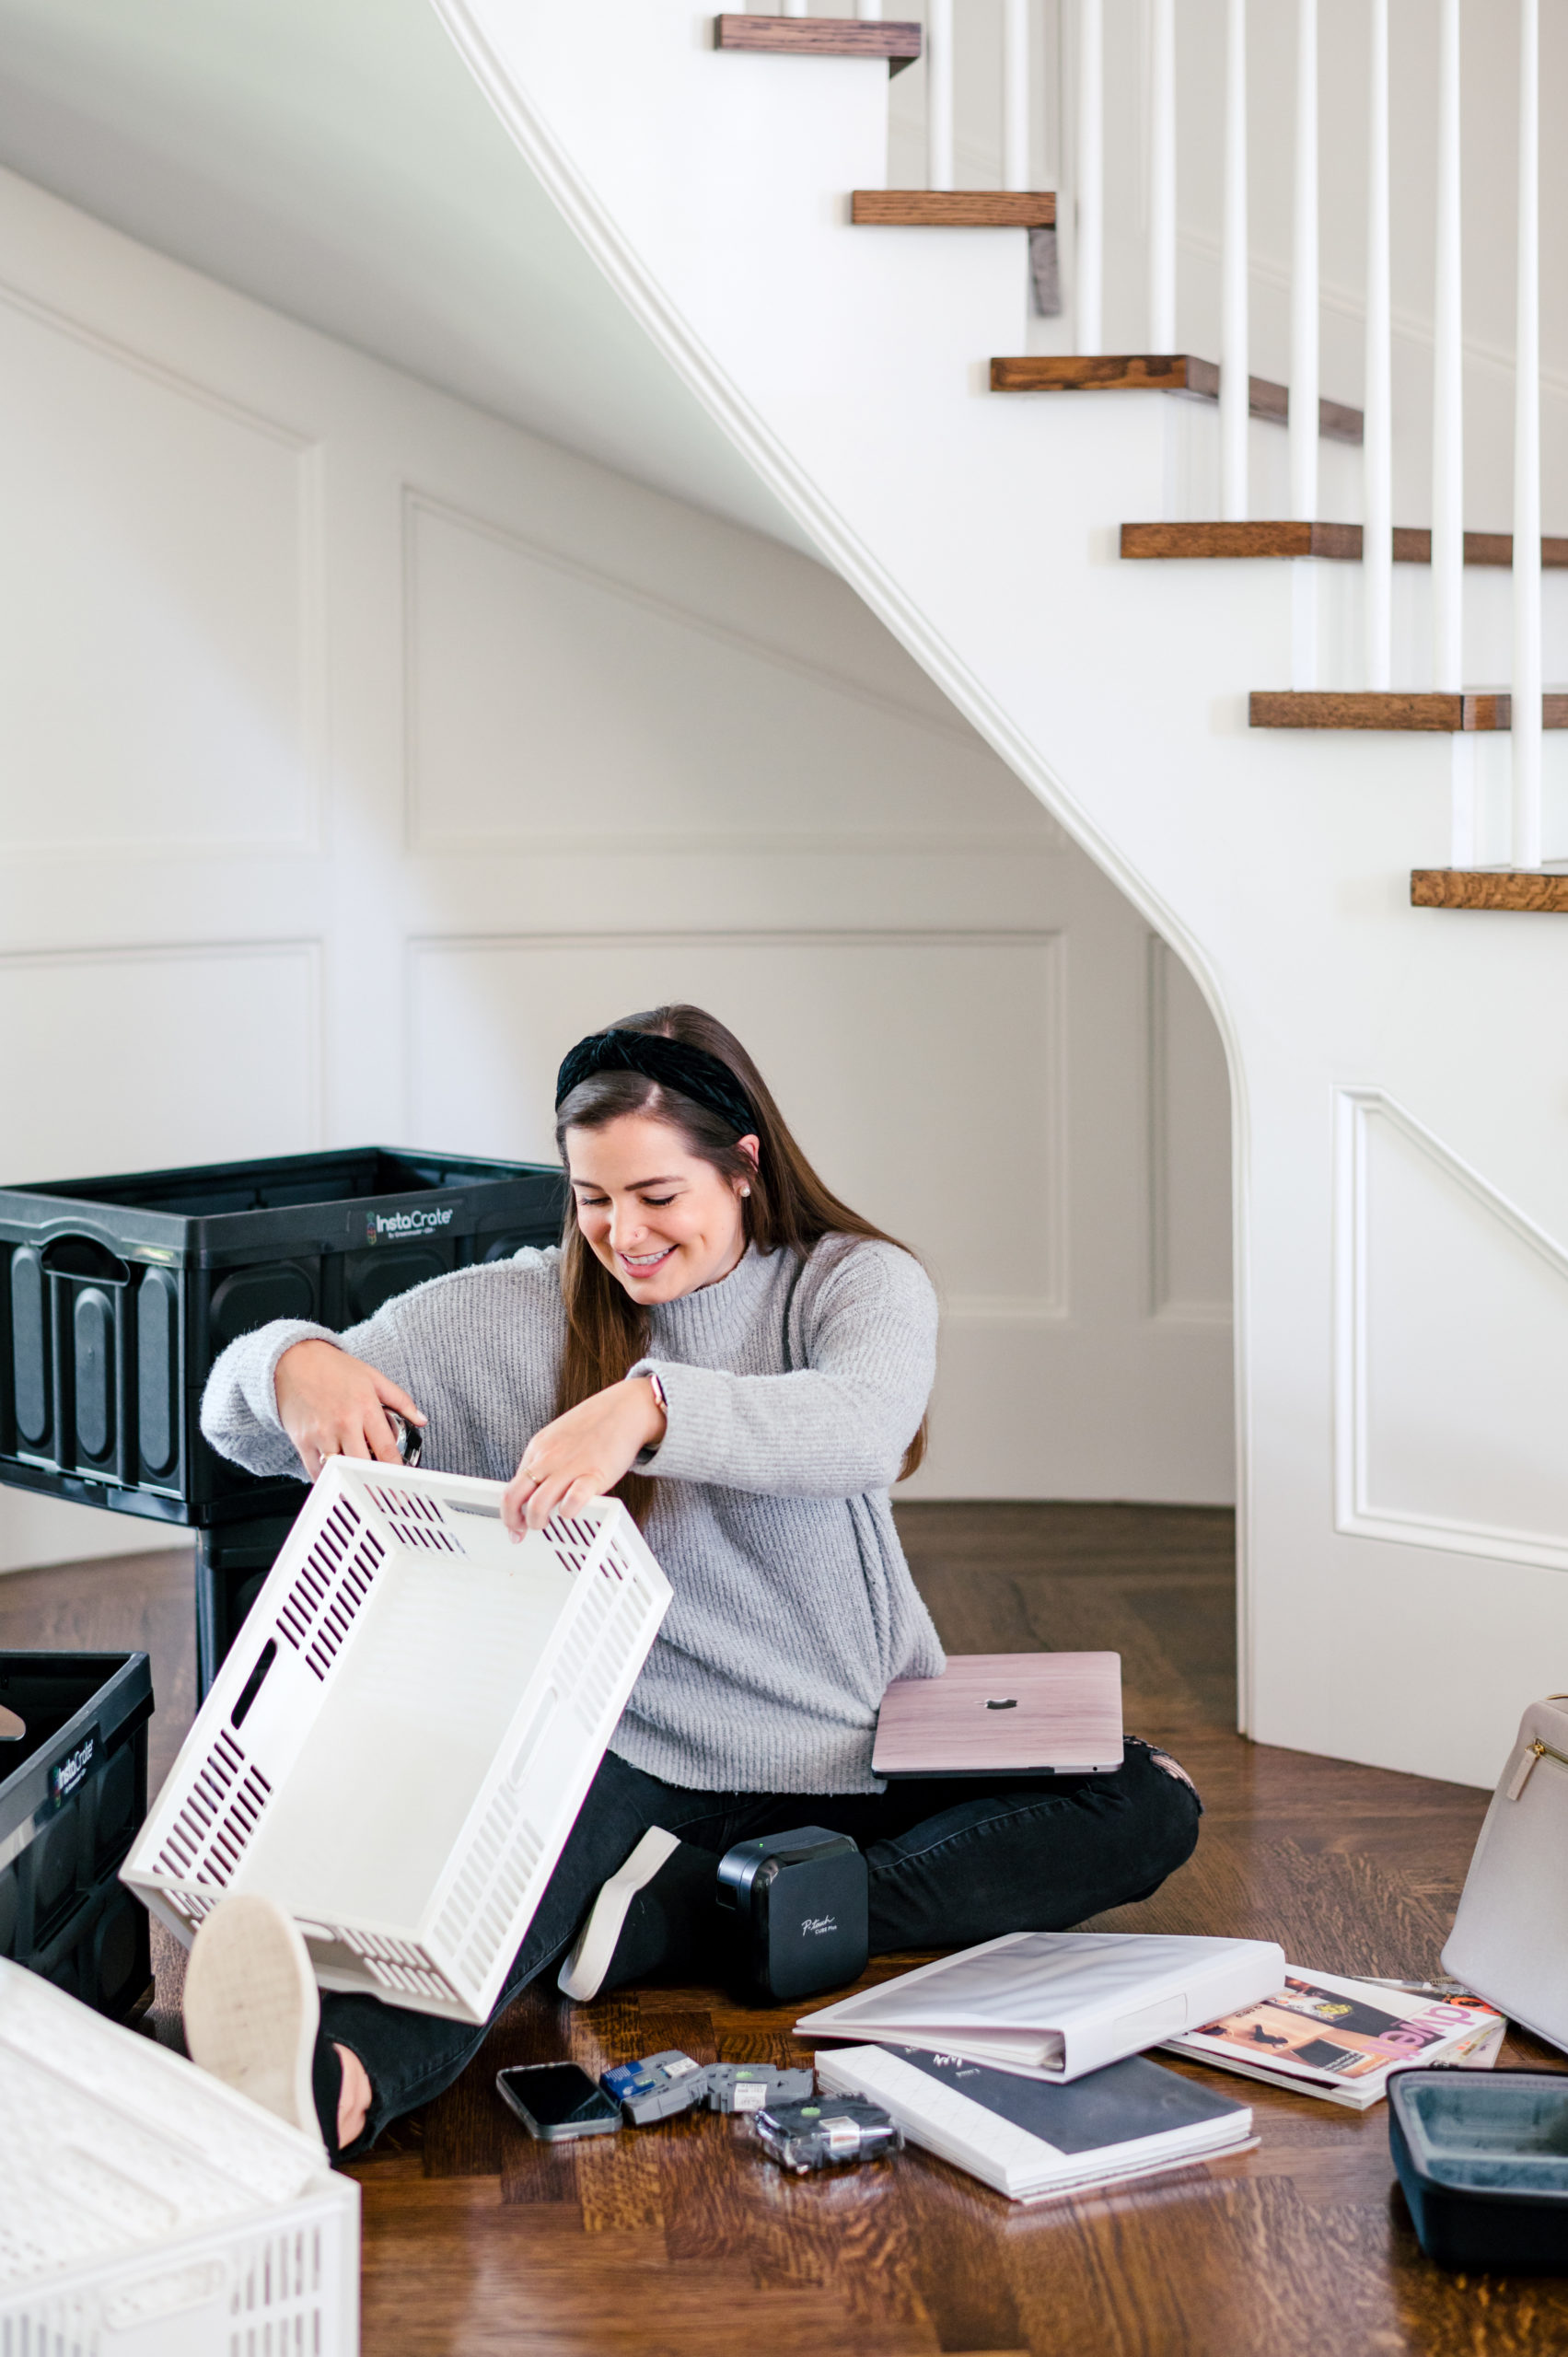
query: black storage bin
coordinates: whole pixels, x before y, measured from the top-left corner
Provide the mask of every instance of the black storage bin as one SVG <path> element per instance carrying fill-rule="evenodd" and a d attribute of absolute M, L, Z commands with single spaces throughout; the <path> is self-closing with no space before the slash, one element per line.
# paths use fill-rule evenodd
<path fill-rule="evenodd" d="M 0 1482 L 203 1529 L 294 1515 L 305 1492 L 302 1481 L 256 1479 L 215 1456 L 199 1435 L 199 1399 L 213 1360 L 236 1336 L 279 1318 L 302 1318 L 342 1330 L 425 1279 L 559 1239 L 566 1190 L 558 1167 L 369 1148 L 0 1190 Z"/>
<path fill-rule="evenodd" d="M 118 1868 L 146 1815 L 146 1726 L 154 1707 L 148 1659 L 145 1653 L 0 1652 L 0 1705 L 24 1724 L 25 1734 L 6 1738 L 0 1723 L 0 1955 L 44 1976 L 100 2012 L 123 2019 L 145 1996 L 152 1982 L 146 1911 L 118 1881 Z"/>
<path fill-rule="evenodd" d="M 1397 2072 L 1388 2082 L 1389 2147 L 1422 2250 L 1442 2266 L 1464 2270 L 1568 2274 L 1568 2074 L 1515 2068 L 1487 2073 L 1434 2066 Z"/>

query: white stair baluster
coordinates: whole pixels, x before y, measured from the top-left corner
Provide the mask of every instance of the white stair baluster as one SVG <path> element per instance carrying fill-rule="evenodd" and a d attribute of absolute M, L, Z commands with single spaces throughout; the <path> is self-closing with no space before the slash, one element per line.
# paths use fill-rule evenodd
<path fill-rule="evenodd" d="M 858 0 L 857 14 L 859 18 L 864 21 L 879 21 L 883 16 L 882 0 Z"/>
<path fill-rule="evenodd" d="M 1457 692 L 1463 688 L 1463 398 L 1459 0 L 1438 0 L 1438 115 L 1436 150 L 1434 324 L 1433 400 L 1432 566 L 1434 607 L 1434 688 Z"/>
<path fill-rule="evenodd" d="M 1513 862 L 1519 868 L 1539 868 L 1543 857 L 1541 807 L 1542 704 L 1539 207 L 1539 0 L 1520 0 L 1520 69 L 1513 574 L 1514 651 L 1512 683 Z"/>
<path fill-rule="evenodd" d="M 1004 0 L 1003 17 L 1002 100 L 1003 134 L 1003 188 L 1019 191 L 1030 188 L 1030 100 L 1028 0 Z"/>
<path fill-rule="evenodd" d="M 1224 203 L 1220 415 L 1222 513 L 1225 520 L 1246 520 L 1249 510 L 1249 427 L 1250 387 L 1249 319 L 1248 185 L 1246 54 L 1246 0 L 1227 0 L 1224 154 Z"/>
<path fill-rule="evenodd" d="M 1103 0 L 1078 0 L 1078 93 L 1076 135 L 1076 219 L 1074 258 L 1074 341 L 1079 354 L 1098 354 L 1103 344 Z"/>
<path fill-rule="evenodd" d="M 926 82 L 927 184 L 933 191 L 950 191 L 954 179 L 953 0 L 927 0 L 924 20 L 924 53 Z"/>
<path fill-rule="evenodd" d="M 1292 510 L 1295 520 L 1317 521 L 1318 509 L 1319 295 L 1318 0 L 1298 0 L 1298 31 L 1292 293 L 1291 377 L 1288 423 Z"/>
<path fill-rule="evenodd" d="M 1391 323 L 1388 99 L 1388 0 L 1370 0 L 1370 53 L 1368 63 L 1369 132 L 1366 252 L 1363 575 L 1367 689 L 1386 691 L 1391 687 L 1392 512 Z"/>
<path fill-rule="evenodd" d="M 1152 0 L 1148 302 L 1149 306 L 1148 349 L 1153 354 L 1173 354 L 1177 348 L 1176 308 L 1177 285 L 1175 0 Z"/>
<path fill-rule="evenodd" d="M 1460 0 L 1439 0 L 1434 247 L 1432 518 L 1433 688 L 1458 693 L 1463 690 L 1464 496 L 1460 86 Z M 1476 743 L 1457 731 L 1452 746 L 1450 865 L 1458 869 L 1472 867 L 1477 858 Z"/>
<path fill-rule="evenodd" d="M 1320 335 L 1318 0 L 1298 0 L 1291 331 L 1291 374 L 1288 421 L 1292 516 L 1299 521 L 1316 522 L 1318 511 Z M 1293 567 L 1293 684 L 1297 691 L 1313 691 L 1318 685 L 1317 572 L 1315 560 L 1303 557 Z"/>

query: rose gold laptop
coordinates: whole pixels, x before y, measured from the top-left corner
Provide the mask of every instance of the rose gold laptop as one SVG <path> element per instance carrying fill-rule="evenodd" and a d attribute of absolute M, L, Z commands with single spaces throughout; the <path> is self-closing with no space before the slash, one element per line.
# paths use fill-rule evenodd
<path fill-rule="evenodd" d="M 952 1655 L 938 1678 L 897 1680 L 887 1689 L 879 1710 L 873 1759 L 874 1772 L 880 1777 L 1096 1774 L 1115 1772 L 1123 1763 L 1120 1655 L 1114 1652 Z"/>

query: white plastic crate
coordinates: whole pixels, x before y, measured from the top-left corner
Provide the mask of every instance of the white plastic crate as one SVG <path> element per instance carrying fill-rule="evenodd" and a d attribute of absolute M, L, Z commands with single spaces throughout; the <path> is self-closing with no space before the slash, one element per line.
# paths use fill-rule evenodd
<path fill-rule="evenodd" d="M 323 1988 L 366 1991 L 415 2010 L 475 2023 L 487 2019 L 670 1600 L 672 1591 L 623 1506 L 603 1499 L 515 1543 L 500 1523 L 501 1484 L 335 1457 L 323 1471 L 264 1585 L 122 1871 L 159 1919 L 185 1941 L 226 1890 L 267 1894 L 296 1916 Z"/>
<path fill-rule="evenodd" d="M 181 2058 L 107 2020 L 20 1967 L 0 1961 L 0 2357 L 354 2357 L 358 2348 L 359 2187 L 330 2172 L 319 2146 Z"/>

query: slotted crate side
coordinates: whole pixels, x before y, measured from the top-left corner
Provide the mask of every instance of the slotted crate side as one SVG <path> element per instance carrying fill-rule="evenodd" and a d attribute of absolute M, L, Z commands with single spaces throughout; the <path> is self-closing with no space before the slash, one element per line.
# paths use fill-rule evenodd
<path fill-rule="evenodd" d="M 291 1532 L 248 1618 L 244 1638 L 223 1666 L 122 1873 L 168 1927 L 186 1942 L 236 1875 L 277 1785 L 298 1756 L 324 1698 L 326 1687 L 389 1556 L 386 1545 L 351 1494 L 334 1494 L 330 1481 Z"/>
<path fill-rule="evenodd" d="M 178 2056 L 99 2017 L 17 1967 L 0 1968 L 0 2357 L 202 2357 L 248 2347 L 352 2355 L 357 2341 L 358 2187 L 329 2174 L 319 2146 Z"/>
<path fill-rule="evenodd" d="M 461 2020 L 483 2020 L 546 1885 L 672 1594 L 625 1508 L 601 1500 L 576 1516 L 554 1519 L 543 1535 L 574 1581 L 567 1605 L 546 1643 L 454 1844 L 450 1867 L 416 1923 L 298 1915 L 323 1987 L 381 1995 L 408 2007 Z M 252 1609 L 245 1643 L 225 1666 L 122 1873 L 157 1918 L 186 1944 L 237 1874 L 273 1795 L 297 1758 L 381 1566 L 395 1557 L 466 1552 L 430 1492 L 495 1521 L 501 1484 L 334 1459 Z M 565 1771 L 547 1781 L 532 1756 L 548 1706 L 574 1736 Z M 270 1644 L 276 1650 L 248 1715 L 246 1691 Z M 528 1766 L 535 1774 L 526 1796 L 520 1787 Z"/>
<path fill-rule="evenodd" d="M 187 2237 L 149 2265 L 145 2254 L 75 2274 L 66 2282 L 0 2297 L 0 2357 L 356 2357 L 359 2347 L 359 2190 L 352 2179 L 334 2177 L 317 2192 L 253 2224 Z"/>
<path fill-rule="evenodd" d="M 487 2019 L 673 1596 L 669 1585 L 624 1506 L 603 1499 L 576 1517 L 555 1516 L 544 1533 L 575 1573 L 572 1599 L 470 1816 L 444 1885 L 436 1895 L 425 1941 L 433 1964 L 461 1991 L 469 2019 Z M 566 1774 L 547 1780 L 540 1757 L 548 1730 L 569 1713 L 582 1735 Z M 404 2001 L 420 2010 L 451 2010 L 411 1996 Z"/>
<path fill-rule="evenodd" d="M 543 1534 L 574 1580 L 570 1603 L 542 1652 L 452 1850 L 452 1862 L 416 1927 L 301 1918 L 320 1984 L 331 1990 L 378 1994 L 412 2009 L 466 2022 L 485 2020 L 555 1864 L 671 1596 L 669 1585 L 622 1506 L 604 1500 L 578 1517 L 554 1519 Z M 464 1488 L 493 1519 L 500 1486 L 402 1473 L 396 1492 L 378 1469 L 354 1477 L 389 1516 L 401 1543 L 420 1547 L 440 1510 L 414 1486 L 437 1480 L 448 1506 Z M 552 1780 L 540 1776 L 540 1740 L 563 1709 L 578 1726 L 566 1771 Z M 521 1786 L 531 1770 L 526 1805 Z"/>

